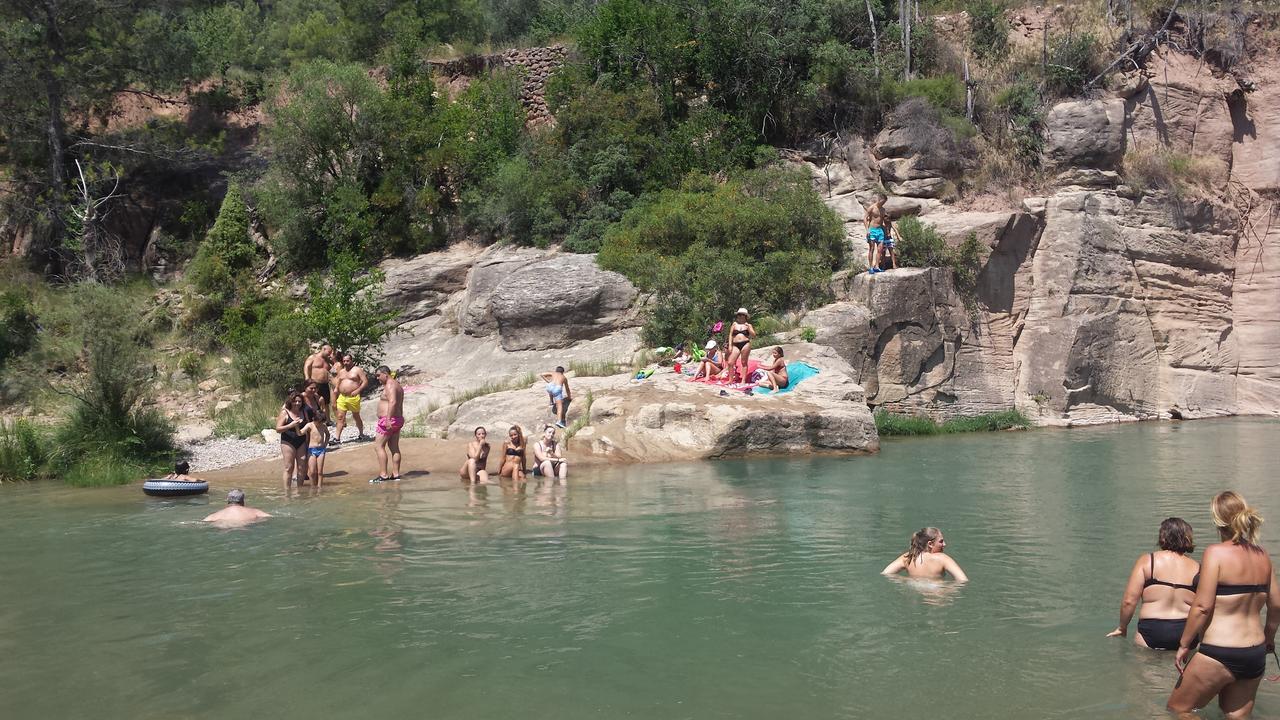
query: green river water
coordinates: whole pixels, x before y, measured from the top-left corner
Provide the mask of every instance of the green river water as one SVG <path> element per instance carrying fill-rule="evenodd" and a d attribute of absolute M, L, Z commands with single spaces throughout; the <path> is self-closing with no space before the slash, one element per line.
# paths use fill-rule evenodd
<path fill-rule="evenodd" d="M 281 490 L 250 493 L 250 502 L 279 516 L 252 529 L 216 530 L 197 523 L 221 498 L 173 501 L 145 498 L 138 487 L 72 491 L 52 482 L 0 488 L 0 718 L 557 718 L 1082 718 L 1159 718 L 1175 675 L 1171 656 L 1102 637 L 1115 623 L 1122 585 L 1134 559 L 1152 546 L 1160 519 L 1179 514 L 1194 524 L 1200 545 L 1211 540 L 1208 500 L 1219 489 L 1236 488 L 1269 517 L 1263 542 L 1280 549 L 1280 422 L 1243 419 L 885 441 L 879 456 L 671 464 L 582 472 L 565 487 L 531 484 L 523 494 L 496 486 L 470 492 L 449 478 L 417 478 L 396 487 L 372 487 L 341 476 L 322 495 L 286 498 Z M 876 574 L 904 547 L 911 530 L 938 524 L 972 583 L 915 585 Z M 1263 682 L 1256 717 L 1280 718 L 1280 683 Z"/>

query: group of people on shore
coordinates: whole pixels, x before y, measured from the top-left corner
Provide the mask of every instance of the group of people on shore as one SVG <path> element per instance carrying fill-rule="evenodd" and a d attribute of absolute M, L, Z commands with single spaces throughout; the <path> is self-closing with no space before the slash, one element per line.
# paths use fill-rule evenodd
<path fill-rule="evenodd" d="M 1275 639 L 1280 623 L 1280 589 L 1269 554 L 1259 545 L 1260 515 L 1236 492 L 1226 491 L 1214 496 L 1209 510 L 1220 541 L 1205 548 L 1200 564 L 1189 555 L 1195 548 L 1192 526 L 1181 518 L 1171 517 L 1160 523 L 1156 551 L 1142 554 L 1134 563 L 1123 594 L 1118 625 L 1106 637 L 1125 637 L 1135 612 L 1139 617 L 1134 643 L 1142 648 L 1175 651 L 1174 662 L 1178 677 L 1166 705 L 1180 717 L 1191 717 L 1216 697 L 1225 717 L 1232 720 L 1250 717 L 1269 654 L 1276 656 Z M 945 553 L 946 542 L 940 530 L 929 526 L 913 534 L 908 549 L 881 572 L 892 576 L 905 571 L 911 578 L 940 579 L 946 574 L 961 582 L 969 580 L 956 562 Z"/>
<path fill-rule="evenodd" d="M 524 430 L 518 425 L 511 425 L 503 444 L 498 476 L 519 483 L 524 482 L 529 475 L 539 476 L 562 481 L 567 481 L 568 464 L 557 436 L 557 426 L 548 423 L 543 430 L 541 438 L 532 444 L 533 464 L 528 461 L 530 449 Z M 491 449 L 486 428 L 482 426 L 473 430 L 473 439 L 468 443 L 465 460 L 459 472 L 460 478 L 471 484 L 489 483 L 488 460 Z"/>
<path fill-rule="evenodd" d="M 717 323 L 710 329 L 704 346 L 700 349 L 692 342 L 687 340 L 675 347 L 674 368 L 678 374 L 688 367 L 694 368 L 692 375 L 693 379 L 719 380 L 765 388 L 775 391 L 787 388 L 790 382 L 781 345 L 773 347 L 768 364 L 751 373 L 749 362 L 757 332 L 750 320 L 750 314 L 746 307 L 740 307 L 725 333 L 723 348 L 728 348 L 727 353 L 723 352 L 721 342 L 715 337 L 723 329 L 723 323 Z"/>
<path fill-rule="evenodd" d="M 279 434 L 285 487 L 310 483 L 318 487 L 323 485 L 325 460 L 328 450 L 341 446 L 348 412 L 352 414 L 352 419 L 357 431 L 356 441 L 368 441 L 361 415 L 361 398 L 371 381 L 365 370 L 357 364 L 352 353 L 339 353 L 327 342 L 305 359 L 301 387 L 290 390 L 276 418 L 275 431 Z M 405 421 L 403 414 L 403 388 L 389 368 L 384 364 L 374 371 L 374 378 L 381 388 L 373 443 L 380 473 L 370 483 L 399 481 L 401 458 L 399 440 Z"/>

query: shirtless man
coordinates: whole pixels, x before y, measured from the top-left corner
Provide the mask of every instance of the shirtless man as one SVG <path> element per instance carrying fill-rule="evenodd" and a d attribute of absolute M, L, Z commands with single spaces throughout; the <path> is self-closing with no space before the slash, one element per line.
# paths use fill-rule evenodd
<path fill-rule="evenodd" d="M 316 393 L 324 399 L 325 414 L 326 423 L 329 419 L 328 408 L 331 404 L 330 374 L 334 364 L 332 346 L 326 343 L 321 345 L 317 352 L 307 357 L 304 364 L 304 381 L 313 381 L 317 384 Z"/>
<path fill-rule="evenodd" d="M 336 375 L 338 396 L 336 401 L 337 417 L 335 432 L 330 444 L 334 446 L 340 445 L 348 410 L 352 413 L 358 432 L 357 440 L 367 440 L 363 427 L 363 421 L 360 414 L 361 395 L 370 382 L 364 370 L 355 364 L 353 356 L 348 352 L 343 358 Z"/>
<path fill-rule="evenodd" d="M 864 218 L 868 254 L 867 265 L 869 275 L 879 272 L 881 246 L 887 238 L 885 228 L 886 214 L 883 208 L 888 199 L 884 194 L 880 193 L 875 196 L 875 202 L 865 211 Z"/>
<path fill-rule="evenodd" d="M 271 517 L 270 514 L 255 508 L 245 507 L 245 495 L 242 489 L 232 489 L 227 496 L 227 507 L 205 517 L 202 521 L 211 523 L 223 528 L 245 526 L 254 522 Z"/>
<path fill-rule="evenodd" d="M 374 448 L 378 459 L 379 475 L 369 481 L 375 483 L 401 480 L 400 470 L 401 456 L 399 445 L 400 433 L 405 423 L 403 415 L 403 387 L 392 375 L 388 367 L 384 365 L 376 368 L 375 377 L 382 386 L 382 392 L 378 405 L 378 418 Z"/>

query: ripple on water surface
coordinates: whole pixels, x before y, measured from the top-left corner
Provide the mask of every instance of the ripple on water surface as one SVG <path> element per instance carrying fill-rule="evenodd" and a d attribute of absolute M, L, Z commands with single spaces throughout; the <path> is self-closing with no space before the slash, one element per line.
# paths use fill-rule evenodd
<path fill-rule="evenodd" d="M 168 501 L 143 498 L 134 488 L 74 492 L 52 484 L 0 487 L 6 518 L 0 531 L 9 552 L 0 557 L 1 717 L 246 717 L 378 717 L 405 714 L 466 718 L 548 717 L 769 718 L 795 713 L 816 717 L 1158 717 L 1174 677 L 1170 658 L 1102 637 L 1114 624 L 1121 587 L 1135 557 L 1152 545 L 1158 521 L 1173 513 L 1188 518 L 1208 540 L 1208 497 L 1226 486 L 1236 487 L 1266 512 L 1274 501 L 1280 424 L 1254 420 L 886 441 L 880 456 L 666 465 L 582 473 L 568 486 L 533 483 L 522 493 L 495 485 L 471 490 L 436 478 L 377 488 L 339 484 L 318 498 L 262 497 L 275 519 L 244 531 L 217 531 L 196 522 L 213 507 L 207 498 Z M 967 585 L 884 579 L 876 574 L 923 524 L 943 527 L 952 553 L 974 580 Z M 1280 692 L 1264 682 L 1257 717 L 1280 717 Z M 74 676 L 76 692 L 57 689 Z"/>

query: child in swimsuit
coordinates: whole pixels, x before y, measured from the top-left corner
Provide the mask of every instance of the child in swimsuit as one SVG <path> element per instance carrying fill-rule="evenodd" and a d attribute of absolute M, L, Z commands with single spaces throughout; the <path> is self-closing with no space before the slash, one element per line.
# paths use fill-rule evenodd
<path fill-rule="evenodd" d="M 330 437 L 327 425 L 322 415 L 315 414 L 310 421 L 301 432 L 307 443 L 308 461 L 308 474 L 313 478 L 313 482 L 316 487 L 320 487 L 323 483 L 325 458 Z"/>

